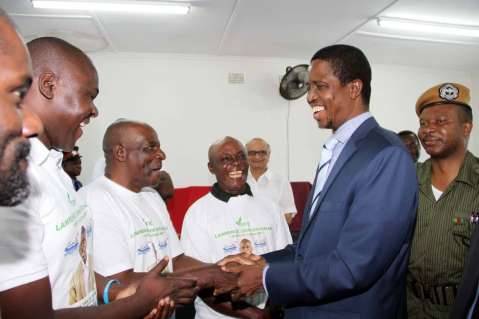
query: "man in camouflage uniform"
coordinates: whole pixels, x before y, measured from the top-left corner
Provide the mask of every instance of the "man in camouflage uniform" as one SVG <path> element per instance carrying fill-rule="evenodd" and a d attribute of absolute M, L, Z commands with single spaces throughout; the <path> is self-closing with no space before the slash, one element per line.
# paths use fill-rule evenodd
<path fill-rule="evenodd" d="M 445 83 L 433 87 L 424 92 L 416 103 L 416 112 L 420 119 L 419 138 L 425 150 L 431 156 L 426 162 L 418 165 L 419 203 L 416 225 L 409 264 L 407 294 L 409 318 L 447 318 L 457 292 L 457 287 L 461 280 L 465 258 L 469 248 L 471 235 L 478 220 L 477 215 L 479 211 L 479 159 L 466 149 L 473 125 L 469 89 L 462 85 L 454 83 Z"/>

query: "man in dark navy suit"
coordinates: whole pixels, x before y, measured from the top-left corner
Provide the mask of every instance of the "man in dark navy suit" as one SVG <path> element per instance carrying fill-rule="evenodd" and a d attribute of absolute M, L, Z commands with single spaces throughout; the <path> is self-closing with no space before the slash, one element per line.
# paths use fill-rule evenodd
<path fill-rule="evenodd" d="M 284 305 L 286 318 L 350 318 L 387 319 L 399 317 L 405 310 L 405 279 L 411 239 L 416 215 L 418 189 L 414 164 L 398 137 L 393 133 L 380 127 L 369 111 L 371 72 L 368 60 L 358 48 L 345 45 L 334 45 L 319 50 L 311 60 L 308 99 L 313 115 L 320 128 L 331 129 L 333 133 L 324 144 L 314 184 L 305 209 L 301 233 L 297 243 L 282 250 L 258 257 L 242 255 L 230 257 L 223 262 L 230 271 L 241 272 L 238 282 L 239 286 L 237 296 L 248 295 L 257 289 L 265 287 L 272 304 Z M 233 268 L 226 264 L 231 261 L 249 264 Z"/>
<path fill-rule="evenodd" d="M 479 266 L 478 268 L 479 260 L 479 230 L 477 227 L 471 238 L 471 246 L 466 261 L 461 284 L 460 284 L 456 298 L 450 314 L 450 319 L 458 319 L 462 318 L 467 319 L 475 319 L 479 318 Z"/>

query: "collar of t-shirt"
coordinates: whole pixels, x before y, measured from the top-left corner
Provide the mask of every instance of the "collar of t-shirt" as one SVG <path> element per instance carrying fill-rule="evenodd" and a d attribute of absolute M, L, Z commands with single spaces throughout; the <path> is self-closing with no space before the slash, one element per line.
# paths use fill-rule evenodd
<path fill-rule="evenodd" d="M 49 150 L 37 137 L 29 139 L 31 146 L 30 153 L 30 157 L 35 164 L 40 165 L 46 162 L 49 157 L 53 159 L 58 167 L 61 167 L 61 163 L 63 158 L 63 153 L 53 149 Z"/>
<path fill-rule="evenodd" d="M 216 183 L 212 186 L 211 193 L 215 198 L 216 198 L 222 201 L 227 202 L 228 202 L 231 197 L 234 197 L 242 195 L 246 195 L 253 196 L 249 185 L 246 182 L 244 191 L 238 194 L 232 194 L 228 193 L 221 189 L 218 183 Z"/>

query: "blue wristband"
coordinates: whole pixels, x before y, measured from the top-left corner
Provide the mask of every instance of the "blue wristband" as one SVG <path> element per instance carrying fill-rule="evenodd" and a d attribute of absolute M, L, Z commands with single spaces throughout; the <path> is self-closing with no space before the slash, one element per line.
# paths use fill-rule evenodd
<path fill-rule="evenodd" d="M 109 290 L 112 284 L 120 284 L 120 281 L 116 279 L 111 279 L 113 280 L 109 280 L 105 286 L 103 293 L 103 300 L 104 304 L 108 304 L 110 302 L 109 299 Z"/>

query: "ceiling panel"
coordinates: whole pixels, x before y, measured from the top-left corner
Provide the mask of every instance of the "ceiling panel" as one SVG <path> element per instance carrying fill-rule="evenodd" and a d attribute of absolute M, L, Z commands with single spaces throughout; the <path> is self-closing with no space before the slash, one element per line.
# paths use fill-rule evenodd
<path fill-rule="evenodd" d="M 121 52 L 145 52 L 276 57 L 296 58 L 306 60 L 320 47 L 341 41 L 357 45 L 366 52 L 374 63 L 388 63 L 429 67 L 466 68 L 478 67 L 479 46 L 383 38 L 362 35 L 352 32 L 378 14 L 393 17 L 405 17 L 413 19 L 438 20 L 451 23 L 479 25 L 479 0 L 370 0 L 366 1 L 346 0 L 327 1 L 323 0 L 177 0 L 192 3 L 191 13 L 185 16 L 100 14 L 93 12 L 74 13 L 62 11 L 33 9 L 29 0 L 0 0 L 0 6 L 10 13 L 23 35 L 28 38 L 44 35 L 54 35 L 59 36 L 87 51 L 110 50 Z M 372 26 L 366 23 L 365 29 Z"/>
<path fill-rule="evenodd" d="M 479 26 L 479 0 L 424 0 L 420 1 L 416 0 L 399 0 L 396 4 L 384 12 L 384 16 L 399 17 L 409 17 L 410 19 L 440 21 L 455 24 L 467 24 Z"/>
<path fill-rule="evenodd" d="M 346 42 L 352 45 L 362 48 L 372 63 L 408 65 L 423 67 L 430 67 L 442 69 L 456 69 L 467 70 L 474 67 L 479 68 L 479 47 L 466 45 L 456 45 L 441 43 L 418 41 L 382 38 L 359 35 L 352 35 Z"/>
<path fill-rule="evenodd" d="M 158 52 L 196 54 L 216 54 L 224 30 L 234 5 L 234 0 L 202 0 L 200 1 L 189 1 L 192 5 L 190 13 L 185 16 L 147 15 L 138 16 L 134 15 L 102 14 L 97 14 L 116 50 L 132 52 Z"/>
<path fill-rule="evenodd" d="M 373 63 L 379 63 L 409 65 L 429 67 L 466 70 L 472 67 L 479 67 L 479 39 L 471 37 L 445 36 L 432 36 L 419 30 L 412 32 L 382 29 L 377 25 L 376 21 L 370 21 L 361 28 L 358 32 L 368 32 L 376 35 L 354 34 L 347 39 L 348 43 L 364 48 Z M 479 0 L 424 0 L 420 1 L 414 0 L 400 0 L 383 12 L 380 16 L 418 20 L 466 25 L 474 25 L 479 27 Z M 416 38 L 416 40 L 409 39 Z"/>
<path fill-rule="evenodd" d="M 270 56 L 300 58 L 309 57 L 320 47 L 337 42 L 350 32 L 389 5 L 396 1 L 388 0 L 368 0 L 366 6 L 363 1 L 340 0 L 335 1 L 313 0 L 292 1 L 288 0 L 268 0 L 258 1 L 238 0 L 237 7 L 225 40 L 221 49 L 221 53 L 227 55 Z"/>
<path fill-rule="evenodd" d="M 10 16 L 16 25 L 26 41 L 45 36 L 52 36 L 61 38 L 81 48 L 87 52 L 93 52 L 105 50 L 109 48 L 108 42 L 102 33 L 94 18 L 87 16 L 44 15 L 24 14 L 11 14 Z"/>

